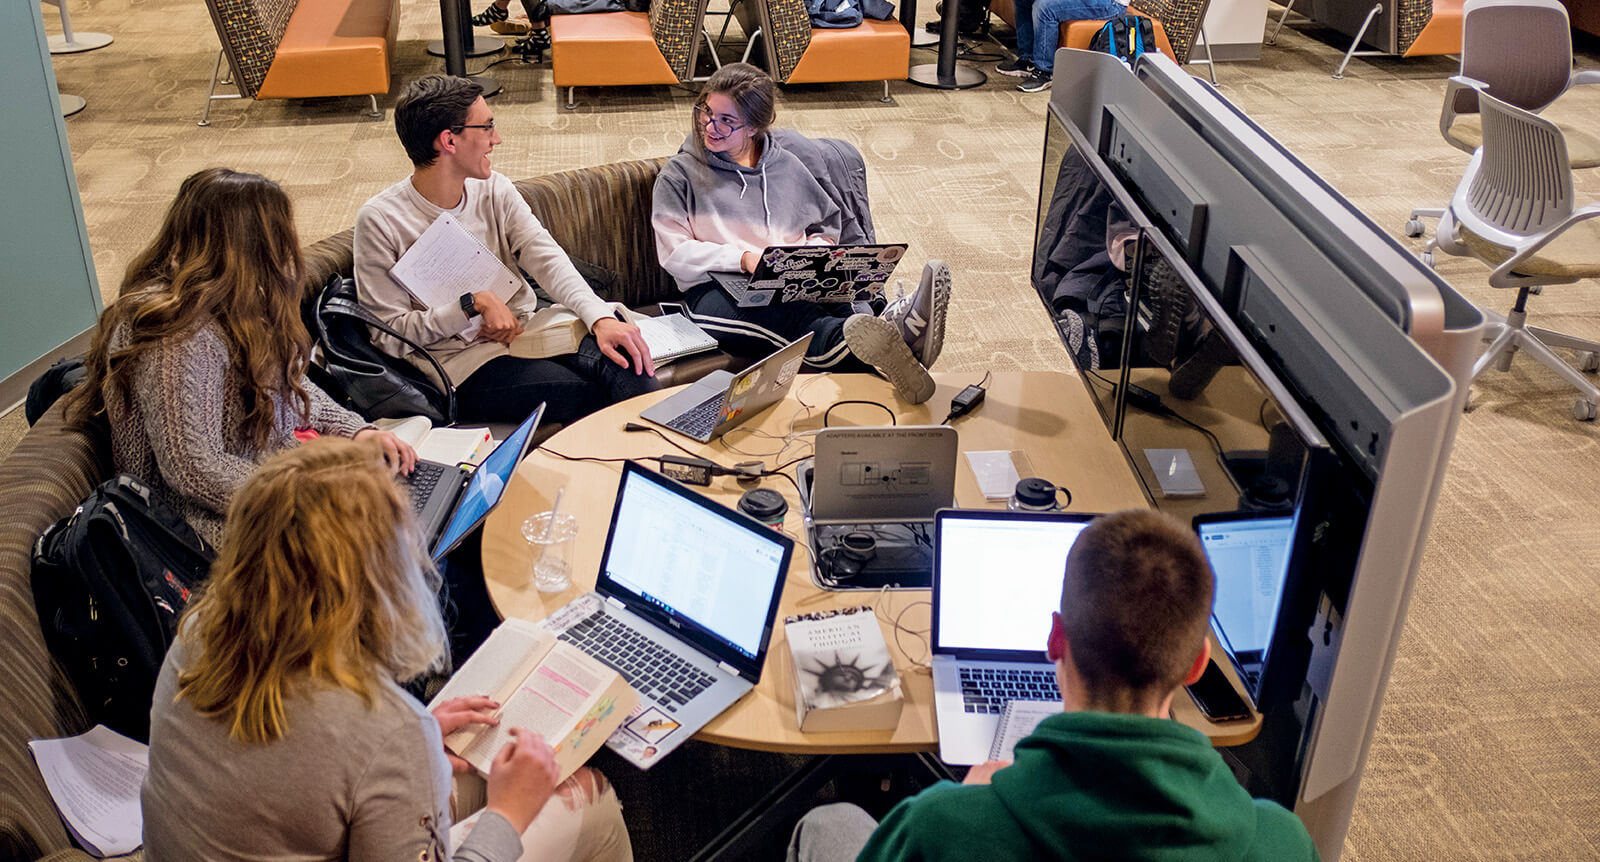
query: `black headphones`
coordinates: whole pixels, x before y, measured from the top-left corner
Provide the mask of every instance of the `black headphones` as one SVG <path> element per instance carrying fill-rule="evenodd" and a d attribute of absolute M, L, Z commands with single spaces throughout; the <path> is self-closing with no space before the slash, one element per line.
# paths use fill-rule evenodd
<path fill-rule="evenodd" d="M 847 580 L 856 576 L 876 556 L 876 538 L 869 533 L 862 531 L 851 531 L 835 538 L 833 544 L 821 552 L 819 563 L 824 577 L 835 582 Z"/>

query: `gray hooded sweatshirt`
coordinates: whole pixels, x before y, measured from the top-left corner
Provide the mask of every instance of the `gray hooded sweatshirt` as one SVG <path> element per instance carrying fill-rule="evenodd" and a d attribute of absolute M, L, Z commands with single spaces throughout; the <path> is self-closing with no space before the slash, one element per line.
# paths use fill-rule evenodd
<path fill-rule="evenodd" d="M 805 165 L 769 134 L 756 167 L 746 168 L 720 154 L 708 151 L 702 156 L 691 136 L 662 170 L 654 185 L 652 221 L 659 262 L 684 291 L 707 281 L 711 271 L 737 272 L 744 252 L 758 252 L 771 245 L 830 244 L 838 242 L 841 226 L 841 211 Z"/>

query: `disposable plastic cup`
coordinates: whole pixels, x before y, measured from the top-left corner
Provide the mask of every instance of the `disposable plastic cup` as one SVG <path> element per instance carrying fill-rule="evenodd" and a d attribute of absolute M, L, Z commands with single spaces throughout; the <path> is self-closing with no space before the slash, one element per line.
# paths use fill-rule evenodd
<path fill-rule="evenodd" d="M 563 592 L 571 587 L 571 560 L 573 544 L 578 531 L 577 516 L 556 512 L 552 525 L 552 513 L 547 511 L 528 518 L 522 525 L 522 533 L 532 550 L 531 577 L 536 588 L 543 592 Z"/>

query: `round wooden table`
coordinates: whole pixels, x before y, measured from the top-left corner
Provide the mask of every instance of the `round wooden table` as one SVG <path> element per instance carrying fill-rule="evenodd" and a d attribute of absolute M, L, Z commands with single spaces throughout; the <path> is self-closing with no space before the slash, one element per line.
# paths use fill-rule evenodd
<path fill-rule="evenodd" d="M 695 738 L 747 749 L 814 754 L 922 752 L 938 748 L 926 635 L 930 624 L 928 590 L 830 592 L 813 585 L 795 487 L 782 478 L 767 477 L 760 486 L 780 491 L 791 505 L 783 528 L 797 543 L 761 683 L 752 692 L 705 727 Z M 482 545 L 483 566 L 490 595 L 502 616 L 540 619 L 594 587 L 621 471 L 621 464 L 566 460 L 553 453 L 574 457 L 624 459 L 682 453 L 653 433 L 624 431 L 644 407 L 670 394 L 671 389 L 614 405 L 564 428 L 522 462 L 500 506 L 487 518 Z M 990 377 L 986 399 L 974 412 L 955 421 L 961 451 L 1021 450 L 1035 474 L 1071 489 L 1074 511 L 1102 513 L 1148 505 L 1123 451 L 1110 438 L 1082 382 L 1073 375 L 1054 372 L 997 372 Z M 802 734 L 795 715 L 791 663 L 781 621 L 785 615 L 873 604 L 882 620 L 895 620 L 919 635 L 899 633 L 887 623 L 882 627 L 902 680 L 905 704 L 896 730 Z M 810 454 L 810 433 L 820 429 L 825 408 L 844 400 L 873 400 L 891 409 L 900 425 L 936 425 L 947 413 L 951 397 L 983 375 L 936 373 L 937 392 L 921 406 L 899 402 L 889 383 L 873 375 L 802 375 L 784 401 L 705 446 L 670 432 L 662 432 L 695 454 L 726 466 L 761 459 L 768 468 Z M 564 487 L 562 510 L 577 515 L 580 529 L 573 549 L 573 587 L 561 593 L 542 594 L 531 585 L 531 552 L 520 531 L 526 517 L 547 510 Z M 1174 699 L 1174 716 L 1211 736 L 1215 745 L 1239 744 L 1255 736 L 1261 720 L 1212 725 L 1182 696 Z M 876 406 L 853 404 L 832 409 L 830 425 L 887 425 L 887 414 Z M 984 501 L 969 466 L 957 467 L 956 504 L 966 508 L 1003 508 L 1004 502 Z M 731 507 L 750 486 L 719 476 L 698 491 Z M 1049 628 L 1048 614 L 1035 621 L 1018 621 L 1037 628 L 1041 648 Z"/>

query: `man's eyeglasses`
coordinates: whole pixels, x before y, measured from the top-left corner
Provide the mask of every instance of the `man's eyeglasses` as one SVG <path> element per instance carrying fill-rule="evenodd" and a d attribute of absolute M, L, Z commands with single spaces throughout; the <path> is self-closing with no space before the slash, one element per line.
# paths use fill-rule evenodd
<path fill-rule="evenodd" d="M 495 130 L 495 124 L 492 119 L 485 124 L 464 124 L 451 127 L 452 132 L 457 134 L 466 129 L 481 129 L 491 131 Z"/>
<path fill-rule="evenodd" d="M 694 111 L 697 124 L 704 125 L 708 123 L 713 131 L 721 135 L 729 135 L 749 125 L 733 117 L 725 115 L 720 117 L 712 115 L 708 108 L 703 105 L 696 105 Z"/>

